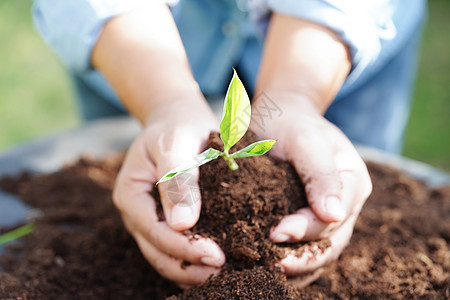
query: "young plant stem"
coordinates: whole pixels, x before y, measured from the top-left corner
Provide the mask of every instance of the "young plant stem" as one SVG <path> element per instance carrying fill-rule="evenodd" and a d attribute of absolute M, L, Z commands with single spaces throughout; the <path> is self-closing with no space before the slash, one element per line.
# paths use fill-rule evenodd
<path fill-rule="evenodd" d="M 35 230 L 35 225 L 33 224 L 27 224 L 25 225 L 20 227 L 14 230 L 8 232 L 2 235 L 0 235 L 0 245 L 2 245 L 18 239 L 31 233 Z"/>
<path fill-rule="evenodd" d="M 232 157 L 230 157 L 228 151 L 226 151 L 223 156 L 222 156 L 227 163 L 230 170 L 236 170 L 240 167 L 238 165 Z"/>
<path fill-rule="evenodd" d="M 194 157 L 192 161 L 175 168 L 168 172 L 156 182 L 156 185 L 180 175 L 211 161 L 221 156 L 227 163 L 229 169 L 233 171 L 239 169 L 239 167 L 234 158 L 238 158 L 249 157 L 262 155 L 269 151 L 276 141 L 274 140 L 266 140 L 255 142 L 229 155 L 229 151 L 242 137 L 249 128 L 251 111 L 249 98 L 242 83 L 234 70 L 234 74 L 227 91 L 224 104 L 224 113 L 223 118 L 220 124 L 220 138 L 223 142 L 224 152 L 218 150 L 213 148 L 208 149 Z"/>

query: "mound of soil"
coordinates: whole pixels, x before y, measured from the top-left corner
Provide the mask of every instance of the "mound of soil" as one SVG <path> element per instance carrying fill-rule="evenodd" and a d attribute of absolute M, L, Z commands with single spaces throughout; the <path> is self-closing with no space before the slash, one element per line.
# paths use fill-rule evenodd
<path fill-rule="evenodd" d="M 306 205 L 303 188 L 291 165 L 273 159 L 267 156 L 237 160 L 241 168 L 236 172 L 229 171 L 225 163 L 219 159 L 201 168 L 202 215 L 199 222 L 189 234 L 207 235 L 216 240 L 226 253 L 227 263 L 223 271 L 200 286 L 180 294 L 181 290 L 157 274 L 142 257 L 135 243 L 123 227 L 120 217 L 111 201 L 111 190 L 123 157 L 111 157 L 100 162 L 84 159 L 55 173 L 35 176 L 24 174 L 17 178 L 4 178 L 0 180 L 0 189 L 19 196 L 27 203 L 42 211 L 42 216 L 35 221 L 37 229 L 30 235 L 7 247 L 7 254 L 0 258 L 0 299 L 161 299 L 173 295 L 170 299 L 307 299 L 366 298 L 383 299 L 414 298 L 443 299 L 450 296 L 450 254 L 449 249 L 450 227 L 450 187 L 430 189 L 423 184 L 393 169 L 369 163 L 369 168 L 374 184 L 374 191 L 362 211 L 351 242 L 338 261 L 329 266 L 318 280 L 300 291 L 285 284 L 285 277 L 274 265 L 274 261 L 284 255 L 285 248 L 273 245 L 267 238 L 269 228 L 278 222 L 282 216 Z M 327 241 L 314 242 L 321 250 L 330 245 Z M 303 251 L 309 251 L 311 244 L 295 244 Z M 217 136 L 213 136 L 209 146 L 217 146 Z M 243 143 L 248 144 L 251 135 Z"/>
<path fill-rule="evenodd" d="M 286 278 L 279 269 L 275 267 L 275 262 L 284 257 L 286 251 L 292 247 L 283 247 L 272 243 L 269 239 L 270 228 L 278 223 L 282 217 L 308 205 L 303 185 L 294 168 L 288 163 L 265 155 L 236 160 L 240 168 L 232 172 L 223 159 L 217 159 L 200 167 L 200 189 L 202 201 L 202 209 L 199 222 L 192 229 L 192 234 L 207 236 L 216 241 L 223 250 L 226 256 L 225 270 L 198 287 L 186 291 L 179 299 L 203 299 L 204 295 L 209 299 L 233 299 L 245 297 L 249 299 L 294 299 L 298 297 L 293 288 L 286 284 Z M 297 252 L 312 251 L 313 247 L 322 251 L 330 245 L 328 240 L 307 243 L 296 243 Z M 207 148 L 224 149 L 218 133 L 211 133 Z M 249 131 L 236 146 L 236 150 L 256 141 L 256 136 Z"/>

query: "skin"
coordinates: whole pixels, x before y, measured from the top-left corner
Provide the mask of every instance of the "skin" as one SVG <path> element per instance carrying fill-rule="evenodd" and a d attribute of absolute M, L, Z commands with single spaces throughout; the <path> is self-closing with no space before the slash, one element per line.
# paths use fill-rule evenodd
<path fill-rule="evenodd" d="M 130 147 L 114 188 L 113 198 L 128 230 L 136 240 L 144 256 L 160 274 L 184 287 L 202 283 L 210 274 L 218 272 L 225 261 L 224 253 L 212 240 L 205 239 L 190 241 L 181 232 L 190 228 L 198 221 L 201 205 L 198 193 L 198 170 L 158 185 L 166 221 L 158 221 L 154 200 L 149 194 L 157 180 L 168 171 L 204 150 L 210 131 L 219 128 L 218 121 L 209 107 L 192 75 L 181 40 L 169 9 L 164 4 L 150 3 L 146 7 L 114 18 L 107 22 L 92 53 L 91 62 L 111 83 L 125 106 L 143 125 L 143 131 Z M 315 261 L 290 255 L 279 263 L 297 286 L 304 286 L 316 278 L 323 267 L 338 256 L 350 238 L 356 218 L 371 189 L 370 179 L 364 164 L 348 139 L 322 116 L 338 91 L 350 69 L 347 47 L 331 31 L 309 22 L 274 14 L 271 20 L 255 96 L 262 90 L 283 110 L 282 117 L 271 119 L 263 129 L 251 124 L 252 129 L 262 137 L 279 139 L 271 153 L 293 163 L 306 186 L 310 207 L 285 218 L 270 234 L 275 242 L 290 242 L 328 237 L 333 245 Z M 181 269 L 182 261 L 189 261 L 192 265 Z M 331 205 L 326 206 L 322 203 L 332 195 Z M 257 97 L 252 105 L 257 108 L 260 101 Z"/>
<path fill-rule="evenodd" d="M 180 232 L 193 226 L 198 220 L 201 202 L 189 191 L 197 186 L 197 180 L 190 180 L 191 185 L 180 185 L 176 193 L 169 193 L 170 182 L 160 184 L 159 188 L 166 221 L 158 222 L 154 200 L 149 194 L 157 180 L 168 171 L 197 154 L 203 149 L 211 130 L 218 128 L 218 122 L 202 95 L 191 73 L 184 49 L 171 13 L 165 5 L 149 1 L 148 7 L 112 19 L 105 26 L 92 54 L 92 64 L 103 73 L 112 84 L 128 111 L 142 123 L 144 130 L 130 147 L 114 188 L 113 199 L 121 214 L 128 231 L 132 234 L 145 257 L 160 274 L 178 283 L 184 287 L 202 282 L 211 274 L 219 271 L 225 260 L 223 252 L 216 243 L 208 239 L 200 239 L 192 242 Z M 182 261 L 188 261 L 193 264 L 187 268 L 181 268 Z M 193 178 L 198 178 L 198 170 L 192 173 Z"/>
<path fill-rule="evenodd" d="M 322 254 L 312 259 L 306 253 L 302 258 L 291 254 L 280 262 L 286 274 L 292 276 L 292 282 L 301 288 L 319 277 L 322 268 L 338 257 L 350 239 L 356 219 L 372 188 L 371 182 L 366 166 L 347 137 L 335 126 L 322 116 L 335 97 L 349 72 L 351 65 L 347 47 L 333 32 L 319 25 L 303 20 L 276 14 L 272 18 L 268 31 L 255 95 L 264 92 L 282 110 L 282 116 L 265 120 L 265 127 L 250 125 L 253 131 L 263 138 L 274 138 L 278 140 L 270 154 L 291 162 L 304 183 L 310 207 L 301 209 L 295 214 L 286 216 L 277 227 L 272 229 L 270 236 L 274 242 L 290 242 L 305 241 L 329 238 L 332 245 Z M 254 114 L 259 114 L 258 109 L 261 105 L 262 97 L 256 97 L 252 104 Z M 252 120 L 258 120 L 257 116 L 253 116 Z"/>

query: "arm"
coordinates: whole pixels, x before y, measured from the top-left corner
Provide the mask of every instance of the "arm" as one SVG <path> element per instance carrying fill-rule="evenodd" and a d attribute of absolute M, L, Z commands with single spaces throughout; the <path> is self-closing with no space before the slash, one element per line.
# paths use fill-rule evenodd
<path fill-rule="evenodd" d="M 274 14 L 271 19 L 270 25 L 265 43 L 263 58 L 259 73 L 255 95 L 262 91 L 289 96 L 301 97 L 310 101 L 322 115 L 331 103 L 342 85 L 350 70 L 351 63 L 347 48 L 334 32 L 324 27 L 308 21 L 278 14 Z"/>
<path fill-rule="evenodd" d="M 202 239 L 191 241 L 180 232 L 191 227 L 197 222 L 200 212 L 200 202 L 190 190 L 198 185 L 198 170 L 188 175 L 192 178 L 179 184 L 165 183 L 158 185 L 165 217 L 165 222 L 158 220 L 155 201 L 149 194 L 158 178 L 171 169 L 194 156 L 202 150 L 211 130 L 216 127 L 216 120 L 200 91 L 191 73 L 185 52 L 169 9 L 164 4 L 152 3 L 138 11 L 134 11 L 114 18 L 107 22 L 99 39 L 92 52 L 92 64 L 105 75 L 111 83 L 126 107 L 144 126 L 144 130 L 130 148 L 116 182 L 113 197 L 114 202 L 120 211 L 127 228 L 136 240 L 143 254 L 159 273 L 183 286 L 197 284 L 205 280 L 211 274 L 217 272 L 225 260 L 223 252 L 212 240 Z M 182 268 L 182 261 L 188 261 L 192 263 L 188 268 Z"/>
<path fill-rule="evenodd" d="M 146 124 L 146 119 L 152 110 L 169 99 L 184 99 L 195 103 L 204 102 L 199 88 L 193 77 L 176 25 L 167 6 L 157 3 L 150 4 L 145 7 L 127 14 L 114 18 L 105 25 L 103 32 L 93 50 L 91 58 L 92 64 L 104 74 L 113 86 L 128 111 L 138 119 L 142 124 Z"/>
<path fill-rule="evenodd" d="M 340 41 L 335 33 L 324 27 L 310 22 L 281 15 L 274 13 L 270 23 L 255 95 L 263 91 L 278 105 L 283 113 L 281 117 L 269 120 L 265 127 L 251 126 L 258 135 L 275 137 L 279 140 L 272 152 L 283 159 L 287 159 L 293 164 L 304 183 L 310 207 L 299 210 L 296 214 L 285 217 L 277 227 L 272 230 L 271 237 L 275 242 L 290 242 L 329 238 L 333 245 L 312 261 L 305 257 L 290 255 L 280 262 L 288 275 L 302 275 L 298 285 L 304 285 L 315 279 L 324 265 L 337 257 L 350 239 L 354 223 L 363 204 L 371 191 L 371 182 L 365 165 L 350 142 L 340 130 L 326 120 L 323 115 L 341 87 L 350 69 L 351 65 L 346 45 Z M 252 105 L 257 108 L 261 100 L 257 98 Z"/>

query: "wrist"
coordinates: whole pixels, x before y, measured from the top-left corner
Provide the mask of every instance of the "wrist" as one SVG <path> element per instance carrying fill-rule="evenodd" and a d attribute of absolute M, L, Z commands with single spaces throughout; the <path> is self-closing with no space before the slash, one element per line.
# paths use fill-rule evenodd
<path fill-rule="evenodd" d="M 156 95 L 154 95 L 155 100 L 152 109 L 146 111 L 143 120 L 141 121 L 144 126 L 147 126 L 153 122 L 163 120 L 163 121 L 174 122 L 180 121 L 180 119 L 190 119 L 192 122 L 196 115 L 203 117 L 201 119 L 209 120 L 213 115 L 206 100 L 197 85 L 197 89 L 179 89 Z"/>
<path fill-rule="evenodd" d="M 333 101 L 342 83 L 338 86 L 324 86 L 313 78 L 315 77 L 310 78 L 305 75 L 309 72 L 305 69 L 304 72 L 299 71 L 294 81 L 293 78 L 286 78 L 286 76 L 274 76 L 276 79 L 272 81 L 266 81 L 264 85 L 258 86 L 255 92 L 255 95 L 266 94 L 275 103 L 279 106 L 285 106 L 290 107 L 297 106 L 302 108 L 302 112 L 315 113 L 323 116 Z M 253 100 L 257 103 L 258 99 Z"/>
<path fill-rule="evenodd" d="M 322 112 L 318 100 L 312 95 L 305 94 L 305 91 L 295 91 L 286 89 L 282 90 L 274 88 L 268 88 L 260 92 L 254 94 L 259 95 L 265 95 L 263 96 L 254 98 L 252 102 L 252 111 L 257 115 L 265 114 L 265 116 L 270 109 L 273 113 L 269 116 L 276 115 L 283 116 L 283 120 L 286 116 L 293 115 L 304 114 L 321 116 Z"/>
<path fill-rule="evenodd" d="M 176 80 L 172 80 L 170 87 L 165 87 L 158 89 L 147 90 L 145 98 L 148 100 L 139 101 L 143 104 L 132 111 L 130 110 L 131 114 L 135 117 L 145 126 L 151 121 L 154 115 L 158 115 L 160 111 L 168 111 L 171 109 L 176 109 L 177 105 L 181 107 L 186 104 L 191 105 L 195 107 L 206 101 L 203 96 L 198 85 L 195 81 L 183 80 L 178 81 L 178 85 Z"/>

